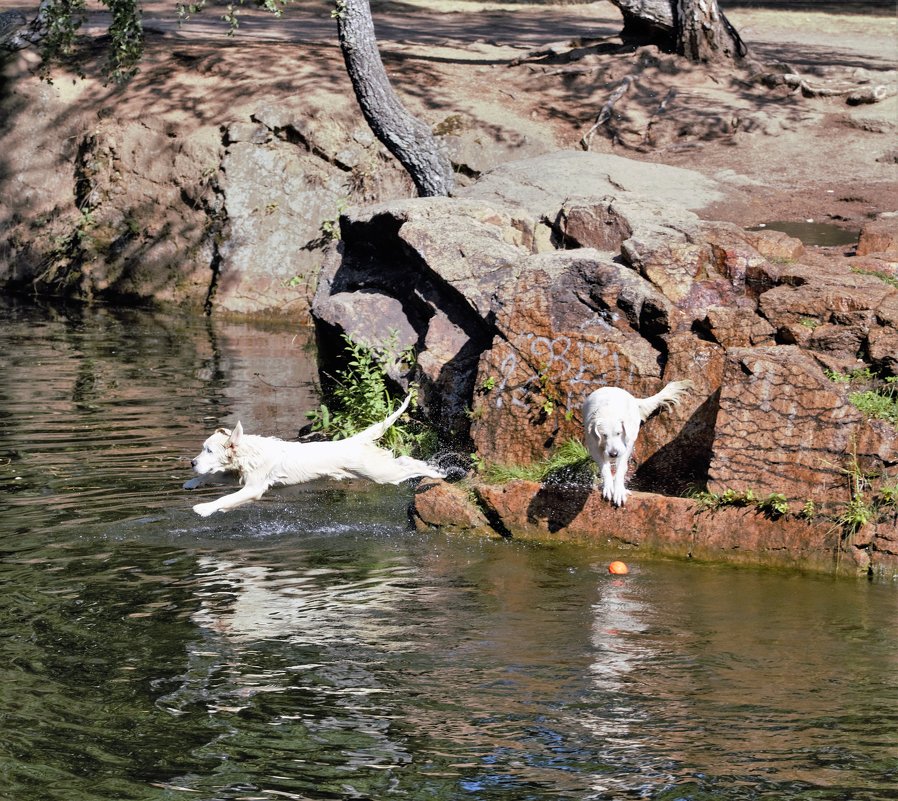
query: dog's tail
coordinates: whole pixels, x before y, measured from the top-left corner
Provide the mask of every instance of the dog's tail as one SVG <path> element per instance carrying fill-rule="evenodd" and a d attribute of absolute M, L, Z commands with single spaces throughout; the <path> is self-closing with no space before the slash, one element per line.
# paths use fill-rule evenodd
<path fill-rule="evenodd" d="M 374 442 L 382 437 L 386 432 L 406 410 L 411 400 L 411 395 L 408 395 L 399 408 L 382 421 L 374 424 L 347 439 L 368 442 Z"/>
<path fill-rule="evenodd" d="M 641 399 L 635 399 L 643 422 L 655 411 L 659 409 L 677 405 L 682 395 L 694 386 L 693 381 L 687 380 L 669 382 L 661 391 L 647 398 Z"/>

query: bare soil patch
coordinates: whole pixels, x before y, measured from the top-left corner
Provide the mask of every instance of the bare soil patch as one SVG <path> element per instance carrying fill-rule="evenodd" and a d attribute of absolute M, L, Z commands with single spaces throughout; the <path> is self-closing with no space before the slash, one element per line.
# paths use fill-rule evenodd
<path fill-rule="evenodd" d="M 651 48 L 624 47 L 617 35 L 622 24 L 618 10 L 606 1 L 577 5 L 466 2 L 459 0 L 411 0 L 372 4 L 382 55 L 397 89 L 411 109 L 437 126 L 454 126 L 471 138 L 498 141 L 508 156 L 534 149 L 577 148 L 611 93 L 625 76 L 633 76 L 632 86 L 591 141 L 590 149 L 695 169 L 732 187 L 732 196 L 712 210 L 715 216 L 747 226 L 775 219 L 834 220 L 855 227 L 878 212 L 898 209 L 895 192 L 898 101 L 894 98 L 872 105 L 849 106 L 843 97 L 805 97 L 797 90 L 783 86 L 773 89 L 753 79 L 749 71 L 728 71 L 691 65 Z M 351 93 L 342 65 L 329 2 L 303 0 L 288 7 L 282 20 L 258 11 L 243 11 L 238 34 L 231 37 L 214 7 L 187 24 L 179 26 L 173 2 L 158 0 L 144 5 L 148 47 L 144 70 L 129 86 L 89 91 L 67 83 L 82 112 L 137 118 L 149 114 L 185 121 L 226 123 L 258 97 L 303 99 L 314 114 L 352 115 Z M 850 4 L 760 0 L 722 5 L 759 61 L 781 64 L 817 81 L 896 82 L 896 23 L 892 6 L 878 0 Z M 99 33 L 105 12 L 92 10 L 86 28 Z M 13 0 L 0 0 L 0 10 L 17 7 Z"/>

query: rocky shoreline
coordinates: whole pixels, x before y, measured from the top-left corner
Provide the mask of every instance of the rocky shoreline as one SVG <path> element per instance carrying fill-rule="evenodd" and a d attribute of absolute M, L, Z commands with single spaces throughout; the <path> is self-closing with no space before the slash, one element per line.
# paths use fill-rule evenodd
<path fill-rule="evenodd" d="M 892 421 L 859 408 L 857 393 L 890 402 L 898 349 L 898 228 L 888 215 L 871 225 L 852 254 L 805 249 L 801 242 L 775 231 L 745 231 L 731 224 L 703 220 L 676 201 L 682 196 L 698 207 L 715 196 L 716 188 L 697 173 L 654 165 L 649 170 L 619 157 L 570 152 L 503 164 L 455 198 L 406 200 L 346 211 L 340 243 L 323 273 L 312 307 L 324 353 L 336 352 L 343 336 L 375 344 L 395 336 L 398 348 L 415 347 L 423 402 L 445 439 L 471 449 L 484 463 L 525 464 L 543 459 L 568 438 L 581 438 L 580 405 L 597 386 L 620 385 L 644 397 L 671 380 L 690 377 L 696 386 L 680 407 L 648 420 L 637 444 L 631 486 L 648 491 L 619 511 L 579 485 L 470 485 L 475 508 L 460 513 L 463 525 L 519 533 L 588 536 L 706 558 L 771 561 L 892 574 L 898 553 L 894 508 L 898 433 Z M 418 496 L 419 520 L 458 526 L 459 499 L 431 490 Z M 444 519 L 427 497 L 441 498 L 449 510 Z M 713 503 L 681 498 L 699 488 Z M 758 513 L 766 501 L 773 513 Z"/>
<path fill-rule="evenodd" d="M 127 304 L 165 303 L 196 315 L 276 315 L 316 330 L 323 371 L 333 371 L 346 336 L 371 344 L 415 349 L 416 368 L 396 381 L 418 383 L 425 412 L 449 446 L 483 463 L 527 465 L 581 433 L 580 404 L 597 386 L 620 385 L 644 397 L 671 380 L 691 378 L 696 388 L 678 409 L 650 419 L 640 435 L 629 485 L 637 491 L 625 509 L 613 509 L 581 482 L 486 484 L 475 475 L 464 485 L 423 485 L 416 496 L 418 522 L 527 536 L 583 537 L 693 558 L 762 561 L 892 576 L 898 568 L 898 434 L 893 381 L 898 375 L 898 210 L 887 206 L 894 167 L 894 97 L 869 110 L 747 83 L 739 93 L 646 47 L 634 53 L 563 47 L 533 52 L 534 41 L 472 45 L 466 36 L 451 44 L 391 42 L 389 60 L 407 91 L 418 87 L 417 69 L 428 64 L 428 96 L 408 95 L 451 151 L 460 186 L 452 198 L 409 199 L 410 183 L 359 119 L 335 43 L 305 40 L 297 23 L 293 47 L 192 42 L 162 26 L 150 42 L 143 70 L 127 89 L 105 86 L 87 52 L 88 79 L 41 84 L 26 53 L 2 67 L 0 284 L 6 290 Z M 817 208 L 862 229 L 856 246 L 816 249 L 771 228 L 749 231 L 747 220 L 777 219 L 772 206 L 795 214 L 809 185 Z M 584 121 L 634 64 L 656 97 L 677 95 L 678 103 L 631 108 L 598 153 L 578 150 Z M 566 10 L 572 31 L 590 28 L 610 6 Z M 542 9 L 483 17 L 489 29 L 501 18 L 511 38 L 525 12 L 544 25 Z M 399 31 L 420 28 L 420 10 L 403 18 Z M 838 135 L 840 155 L 828 161 L 825 148 Z M 451 50 L 453 58 L 432 58 L 432 48 Z M 868 68 L 892 73 L 871 56 Z M 260 47 L 271 63 L 260 73 Z M 578 111 L 555 115 L 553 103 Z M 433 19 L 453 30 L 455 17 Z"/>
<path fill-rule="evenodd" d="M 519 480 L 497 486 L 474 481 L 452 484 L 427 480 L 418 485 L 412 508 L 412 519 L 419 530 L 438 528 L 487 536 L 542 541 L 573 541 L 599 545 L 615 555 L 655 556 L 739 565 L 755 565 L 892 580 L 898 575 L 898 530 L 893 517 L 849 533 L 835 520 L 820 517 L 810 520 L 795 512 L 781 515 L 756 504 L 722 506 L 713 510 L 698 500 L 634 491 L 624 508 L 616 508 L 603 499 L 600 492 L 587 483 L 541 483 Z"/>

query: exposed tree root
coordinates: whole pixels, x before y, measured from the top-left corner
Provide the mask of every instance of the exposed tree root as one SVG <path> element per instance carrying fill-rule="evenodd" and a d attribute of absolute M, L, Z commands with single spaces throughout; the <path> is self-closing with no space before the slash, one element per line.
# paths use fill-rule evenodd
<path fill-rule="evenodd" d="M 617 85 L 600 111 L 593 125 L 585 135 L 581 138 L 580 143 L 584 150 L 589 151 L 591 142 L 595 132 L 611 118 L 615 103 L 623 97 L 637 78 L 632 74 L 627 76 Z"/>
<path fill-rule="evenodd" d="M 803 96 L 811 98 L 820 97 L 845 97 L 848 103 L 854 105 L 879 102 L 898 94 L 898 85 L 891 83 L 872 83 L 868 77 L 864 76 L 833 79 L 813 80 L 787 68 L 785 72 L 770 72 L 763 75 L 761 79 L 764 84 L 771 87 L 783 85 L 800 90 Z"/>

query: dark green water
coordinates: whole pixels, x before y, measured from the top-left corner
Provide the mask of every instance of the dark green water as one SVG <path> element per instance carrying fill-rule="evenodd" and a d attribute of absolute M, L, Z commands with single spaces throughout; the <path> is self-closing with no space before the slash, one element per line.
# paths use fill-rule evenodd
<path fill-rule="evenodd" d="M 10 801 L 368 799 L 857 799 L 898 799 L 898 586 L 629 558 L 632 574 L 622 579 L 605 572 L 611 554 L 576 546 L 550 546 L 415 533 L 406 521 L 409 487 L 347 491 L 339 486 L 271 493 L 262 503 L 203 520 L 189 510 L 200 494 L 183 491 L 189 460 L 213 425 L 242 419 L 249 430 L 290 436 L 315 400 L 313 363 L 303 333 L 192 323 L 145 314 L 0 306 L 0 672 L 0 798 Z"/>
<path fill-rule="evenodd" d="M 805 245 L 828 247 L 844 246 L 856 244 L 858 240 L 859 230 L 846 228 L 830 223 L 824 223 L 809 221 L 773 221 L 749 230 L 761 230 L 765 228 L 781 232 L 798 239 Z"/>

